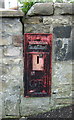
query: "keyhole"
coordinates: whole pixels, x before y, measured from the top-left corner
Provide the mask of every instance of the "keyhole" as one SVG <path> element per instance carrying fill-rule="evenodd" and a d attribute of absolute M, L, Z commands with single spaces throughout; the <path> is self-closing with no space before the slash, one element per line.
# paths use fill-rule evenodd
<path fill-rule="evenodd" d="M 39 64 L 39 56 L 37 56 L 37 64 Z"/>

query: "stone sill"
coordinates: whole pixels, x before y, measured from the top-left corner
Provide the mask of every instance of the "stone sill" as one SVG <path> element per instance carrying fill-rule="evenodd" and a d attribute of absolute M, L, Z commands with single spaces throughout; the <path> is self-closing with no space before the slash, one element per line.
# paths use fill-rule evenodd
<path fill-rule="evenodd" d="M 24 14 L 21 10 L 17 10 L 5 9 L 0 9 L 0 17 L 23 17 L 24 15 Z"/>

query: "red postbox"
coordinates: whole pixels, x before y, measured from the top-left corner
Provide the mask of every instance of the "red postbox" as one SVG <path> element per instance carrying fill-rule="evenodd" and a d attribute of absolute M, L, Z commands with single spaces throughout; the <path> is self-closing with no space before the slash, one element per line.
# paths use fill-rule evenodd
<path fill-rule="evenodd" d="M 52 34 L 44 33 L 25 33 L 24 38 L 24 92 L 25 96 L 47 96 L 51 95 L 51 80 L 52 64 L 51 66 L 52 61 L 51 56 L 52 58 Z"/>

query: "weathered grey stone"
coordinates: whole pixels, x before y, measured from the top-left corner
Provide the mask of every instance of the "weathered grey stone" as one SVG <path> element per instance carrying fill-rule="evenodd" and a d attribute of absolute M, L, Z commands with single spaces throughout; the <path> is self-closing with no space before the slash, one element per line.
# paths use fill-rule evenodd
<path fill-rule="evenodd" d="M 4 55 L 7 56 L 19 56 L 20 54 L 20 48 L 14 47 L 7 47 L 9 48 L 5 48 L 4 51 Z"/>
<path fill-rule="evenodd" d="M 1 47 L 0 49 L 0 59 L 1 59 L 3 55 L 3 51 Z"/>
<path fill-rule="evenodd" d="M 54 10 L 55 8 L 54 13 L 54 14 L 58 15 L 56 14 L 66 15 L 70 15 L 74 14 L 74 6 L 73 8 L 74 4 L 72 3 L 55 3 L 54 6 Z"/>
<path fill-rule="evenodd" d="M 15 19 L 11 18 L 2 18 L 2 36 L 4 39 L 8 37 L 13 37 L 15 35 L 22 35 L 22 25 L 19 18 L 13 18 Z"/>
<path fill-rule="evenodd" d="M 1 90 L 1 82 L 0 85 L 0 92 L 2 92 L 2 101 L 3 101 L 2 106 L 1 105 L 2 111 L 1 110 L 0 108 L 0 113 L 2 112 L 2 115 L 4 119 L 6 115 L 7 116 L 19 116 L 19 112 L 20 96 L 20 88 L 23 89 L 23 67 L 22 68 L 23 64 L 22 53 L 22 46 L 20 47 L 13 47 L 16 46 L 16 41 L 14 42 L 12 41 L 16 40 L 12 38 L 14 38 L 14 36 L 20 35 L 18 36 L 22 35 L 22 25 L 19 18 L 16 17 L 19 17 L 18 12 L 16 16 L 15 14 L 17 13 L 13 12 L 8 12 L 4 11 L 3 13 L 2 20 L 0 18 L 0 32 L 2 36 L 1 36 L 2 38 L 0 40 L 0 57 L 1 57 L 0 60 L 0 80 L 2 80 L 2 91 Z M 1 55 L 1 53 L 3 53 L 2 56 Z M 6 13 L 6 17 L 5 15 Z M 7 17 L 8 15 L 8 19 Z M 14 17 L 15 15 L 15 19 Z M 19 67 L 18 65 L 19 63 Z M 23 91 L 25 90 L 21 90 Z M 1 104 L 1 100 L 0 102 Z M 17 87 L 18 86 L 20 87 Z"/>
<path fill-rule="evenodd" d="M 56 104 L 56 105 L 71 104 L 72 102 L 72 61 L 67 61 L 63 62 L 58 62 L 54 63 L 53 68 L 52 83 L 52 98 L 51 98 L 54 104 L 57 103 Z M 55 103 L 54 102 L 55 100 Z"/>
<path fill-rule="evenodd" d="M 65 38 L 61 39 L 62 38 L 57 38 L 55 42 L 55 60 L 63 61 L 66 60 L 71 60 L 72 58 L 72 41 L 71 40 L 66 38 L 65 40 Z"/>
<path fill-rule="evenodd" d="M 21 101 L 20 108 L 21 116 L 26 116 L 40 113 L 42 112 L 42 113 L 46 111 L 49 111 L 51 109 L 49 104 L 50 100 L 49 97 L 35 98 L 24 98 L 22 95 L 21 97 Z"/>
<path fill-rule="evenodd" d="M 0 17 L 23 17 L 24 13 L 22 11 L 18 10 L 9 10 L 11 9 L 8 10 L 4 9 L 0 9 Z"/>
<path fill-rule="evenodd" d="M 0 78 L 0 120 L 2 117 L 2 109 L 3 105 L 2 92 L 2 80 Z"/>
<path fill-rule="evenodd" d="M 20 72 L 22 72 L 20 67 L 18 66 L 14 66 L 13 68 L 12 66 L 11 74 L 15 76 L 19 76 L 23 73 Z"/>
<path fill-rule="evenodd" d="M 72 15 L 72 23 L 74 26 L 74 15 Z"/>
<path fill-rule="evenodd" d="M 72 41 L 71 46 L 72 44 L 71 48 L 72 52 L 71 50 L 72 56 L 73 61 L 74 59 L 74 26 L 72 26 L 72 31 L 71 35 Z"/>
<path fill-rule="evenodd" d="M 71 38 L 74 39 L 74 26 L 73 24 L 71 34 Z"/>
<path fill-rule="evenodd" d="M 18 47 L 22 46 L 23 40 L 22 41 L 23 37 L 24 36 L 17 35 L 13 35 L 15 36 L 12 36 L 13 45 L 17 47 Z"/>
<path fill-rule="evenodd" d="M 72 92 L 70 91 L 71 89 L 69 85 L 67 85 L 67 91 L 65 90 L 61 92 L 59 91 L 59 93 L 58 94 L 56 93 L 56 100 L 57 98 L 62 99 L 62 98 L 69 98 L 72 97 Z M 61 87 L 64 87 L 65 85 Z M 64 94 L 65 91 L 65 94 Z M 61 89 L 59 88 L 59 89 Z M 68 88 L 69 87 L 69 88 Z M 70 89 L 69 88 L 70 88 Z"/>
<path fill-rule="evenodd" d="M 53 33 L 55 34 L 56 38 L 70 38 L 71 32 L 71 26 L 58 26 L 53 29 Z"/>
<path fill-rule="evenodd" d="M 34 25 L 34 24 L 29 25 L 31 24 L 29 24 L 25 25 L 24 23 L 24 32 L 27 33 L 50 33 L 50 25 L 37 24 Z"/>
<path fill-rule="evenodd" d="M 0 38 L 0 46 L 7 45 L 11 45 L 12 43 L 12 41 L 11 37 L 7 37 L 6 39 L 4 38 Z"/>
<path fill-rule="evenodd" d="M 0 75 L 4 74 L 2 75 L 7 74 L 8 70 L 8 68 L 3 66 L 0 66 Z"/>
<path fill-rule="evenodd" d="M 2 108 L 3 106 L 2 106 L 2 94 L 1 94 L 1 90 L 0 90 L 0 120 L 1 120 L 2 117 Z M 1 87 L 1 85 L 0 86 Z M 1 89 L 1 88 L 0 89 Z"/>
<path fill-rule="evenodd" d="M 59 25 L 70 25 L 68 24 L 72 25 L 72 17 L 70 16 L 65 16 L 67 17 L 63 16 L 51 16 L 53 17 L 49 16 L 51 17 L 43 17 L 43 24 L 51 24 L 56 26 Z"/>
<path fill-rule="evenodd" d="M 0 85 L 0 94 L 1 96 L 2 88 L 2 80 L 1 78 Z"/>
<path fill-rule="evenodd" d="M 55 83 L 55 87 L 54 85 L 52 93 L 55 94 L 56 94 L 56 98 L 59 97 L 59 98 L 66 97 L 64 98 L 72 96 L 71 92 L 72 94 L 72 84 L 71 86 L 72 82 L 71 83 L 69 82 L 65 82 L 65 84 L 62 83 L 58 86 L 59 85 Z M 70 77 L 72 76 L 70 75 L 69 75 Z"/>
<path fill-rule="evenodd" d="M 2 63 L 6 65 L 15 65 L 19 64 L 19 65 L 24 63 L 21 62 L 23 62 L 22 58 L 23 59 L 22 57 L 17 57 L 19 58 L 2 58 Z"/>
<path fill-rule="evenodd" d="M 5 111 L 6 115 L 10 115 L 19 116 L 19 107 L 20 99 L 19 94 L 20 96 L 20 90 L 19 86 L 15 86 L 12 88 L 10 88 L 6 90 L 5 95 Z"/>
<path fill-rule="evenodd" d="M 28 16 L 39 15 L 52 15 L 53 13 L 53 3 L 37 3 L 35 4 L 34 4 L 28 12 L 27 14 Z"/>
<path fill-rule="evenodd" d="M 74 103 L 73 102 L 71 96 L 70 98 L 66 98 L 60 99 L 58 98 L 56 102 L 56 104 L 66 104 L 66 105 Z"/>
<path fill-rule="evenodd" d="M 57 63 L 52 67 L 54 67 L 53 70 L 52 83 L 52 92 L 57 91 L 56 95 L 57 94 L 58 95 L 59 93 L 62 99 L 62 96 L 67 97 L 65 96 L 69 94 L 69 97 L 71 92 L 72 92 L 72 66 L 71 61 L 66 62 L 68 61 L 64 62 Z"/>
<path fill-rule="evenodd" d="M 23 21 L 23 23 L 26 24 L 38 24 L 43 22 L 43 17 L 37 17 L 39 16 L 35 17 L 27 17 L 25 18 L 24 16 Z"/>
<path fill-rule="evenodd" d="M 54 75 L 54 77 L 57 77 L 53 80 L 55 80 L 54 82 L 56 81 L 57 78 L 57 80 L 56 84 L 58 84 L 59 81 L 61 85 L 62 82 L 62 84 L 66 84 L 68 81 L 70 85 L 71 82 L 72 84 L 72 61 L 64 61 L 62 62 L 58 62 L 54 63 L 53 69 L 55 73 Z M 67 66 L 67 67 L 66 68 L 66 66 Z M 56 71 L 57 72 L 55 72 L 55 71 Z M 62 74 L 61 75 L 61 73 L 62 73 Z M 62 80 L 62 78 L 63 78 L 63 79 Z M 54 83 L 53 83 L 53 84 L 54 84 Z"/>
<path fill-rule="evenodd" d="M 19 73 L 17 77 L 16 74 L 14 77 L 12 73 L 11 75 L 9 71 L 8 74 L 4 75 L 1 75 L 2 83 L 2 88 L 3 86 L 2 90 L 4 91 L 10 88 L 10 87 L 13 88 L 15 86 L 20 86 L 20 87 L 22 90 L 22 95 L 23 93 L 23 77 L 22 73 L 19 77 Z"/>
<path fill-rule="evenodd" d="M 68 60 L 72 60 L 73 59 L 74 61 L 74 54 L 73 56 L 74 50 L 73 48 L 72 48 L 74 44 L 73 42 L 74 41 L 70 39 L 70 41 L 68 43 L 68 52 L 66 58 Z"/>
<path fill-rule="evenodd" d="M 4 90 L 5 90 L 9 87 L 11 87 L 11 88 L 16 85 L 19 85 L 22 89 L 23 87 L 23 67 L 18 66 L 18 64 L 16 67 L 16 65 L 12 67 L 12 64 L 11 66 L 7 65 L 7 66 L 0 67 L 3 69 L 1 70 L 0 68 L 0 73 L 2 81 L 3 89 Z"/>

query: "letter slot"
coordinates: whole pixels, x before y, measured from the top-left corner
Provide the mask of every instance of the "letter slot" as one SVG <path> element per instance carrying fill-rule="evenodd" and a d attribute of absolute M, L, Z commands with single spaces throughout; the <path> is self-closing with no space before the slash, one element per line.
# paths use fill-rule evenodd
<path fill-rule="evenodd" d="M 32 61 L 33 63 L 33 68 L 32 66 L 33 69 L 31 70 L 38 70 L 36 71 L 40 70 L 43 70 L 44 62 L 43 58 L 40 58 L 39 55 L 32 55 L 33 57 Z"/>
<path fill-rule="evenodd" d="M 39 64 L 39 56 L 37 56 L 37 64 Z"/>

